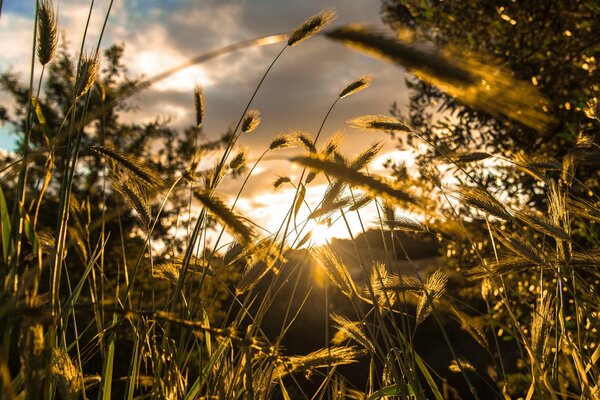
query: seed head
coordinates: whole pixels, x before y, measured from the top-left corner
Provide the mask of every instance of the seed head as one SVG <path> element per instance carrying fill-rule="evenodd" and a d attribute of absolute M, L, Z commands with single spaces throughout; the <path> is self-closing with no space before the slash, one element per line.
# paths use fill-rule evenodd
<path fill-rule="evenodd" d="M 42 65 L 45 65 L 51 61 L 55 53 L 58 40 L 57 30 L 58 20 L 54 11 L 52 0 L 43 0 L 39 3 L 38 16 L 38 45 L 37 52 L 39 60 Z"/>
<path fill-rule="evenodd" d="M 204 113 L 205 108 L 203 90 L 199 85 L 196 85 L 194 89 L 194 102 L 196 117 L 196 124 L 197 128 L 200 128 L 202 124 Z"/>
<path fill-rule="evenodd" d="M 278 189 L 279 187 L 285 183 L 287 183 L 291 182 L 290 178 L 286 176 L 280 176 L 274 181 L 273 186 L 274 189 Z"/>
<path fill-rule="evenodd" d="M 280 135 L 273 140 L 270 145 L 269 148 L 271 150 L 286 148 L 293 146 L 292 139 L 289 135 Z"/>
<path fill-rule="evenodd" d="M 585 113 L 587 117 L 591 119 L 595 119 L 600 122 L 600 102 L 598 98 L 596 97 L 592 97 L 594 98 L 589 99 L 584 110 Z"/>
<path fill-rule="evenodd" d="M 256 129 L 256 128 L 260 123 L 261 121 L 259 112 L 256 110 L 250 110 L 246 115 L 242 123 L 242 131 L 246 133 L 249 133 Z"/>
<path fill-rule="evenodd" d="M 238 170 L 242 168 L 246 165 L 247 161 L 247 153 L 244 151 L 240 152 L 234 156 L 229 165 L 230 169 L 234 171 Z"/>
<path fill-rule="evenodd" d="M 86 93 L 87 93 L 97 78 L 100 64 L 100 60 L 97 53 L 93 54 L 84 54 L 81 58 L 77 72 L 77 76 L 75 86 L 76 97 L 80 97 Z"/>
<path fill-rule="evenodd" d="M 366 115 L 347 121 L 350 126 L 355 128 L 391 131 L 395 130 L 400 131 L 405 131 L 409 132 L 410 128 L 406 125 L 400 121 L 394 118 L 386 116 L 380 115 Z"/>
<path fill-rule="evenodd" d="M 335 9 L 329 9 L 323 11 L 308 19 L 294 30 L 288 41 L 288 46 L 294 46 L 309 38 L 320 31 L 335 18 Z"/>
<path fill-rule="evenodd" d="M 338 96 L 340 99 L 349 96 L 362 90 L 368 87 L 372 81 L 372 77 L 367 75 L 360 78 L 350 83 L 340 92 Z"/>

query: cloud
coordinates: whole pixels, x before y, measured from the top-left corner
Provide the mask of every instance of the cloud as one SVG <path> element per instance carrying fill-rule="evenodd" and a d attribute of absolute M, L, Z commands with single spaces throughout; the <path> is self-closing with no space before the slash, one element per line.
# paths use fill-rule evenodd
<path fill-rule="evenodd" d="M 125 43 L 125 63 L 132 75 L 150 77 L 200 54 L 235 42 L 265 35 L 290 31 L 307 18 L 325 8 L 336 7 L 338 15 L 335 25 L 358 21 L 376 24 L 380 23 L 378 2 L 339 0 L 207 0 L 201 2 L 189 0 L 131 0 L 114 3 L 102 43 L 103 49 L 114 43 Z M 364 74 L 372 74 L 374 79 L 370 88 L 339 102 L 326 123 L 319 143 L 323 145 L 334 132 L 342 131 L 345 137 L 343 149 L 350 157 L 374 142 L 388 140 L 383 152 L 391 152 L 395 146 L 384 133 L 365 132 L 346 128 L 345 120 L 364 114 L 385 114 L 393 100 L 407 101 L 403 70 L 393 65 L 382 63 L 347 49 L 320 36 L 286 50 L 269 74 L 251 106 L 261 111 L 262 123 L 254 133 L 240 137 L 240 145 L 250 147 L 250 158 L 256 158 L 279 133 L 293 129 L 300 129 L 315 135 L 327 111 L 341 89 L 350 81 Z M 124 121 L 153 121 L 157 115 L 172 117 L 172 126 L 179 128 L 189 125 L 194 121 L 192 95 L 194 83 L 200 83 L 205 89 L 206 109 L 204 133 L 211 138 L 216 138 L 237 122 L 262 75 L 284 44 L 276 44 L 258 48 L 244 49 L 187 69 L 154 85 L 132 99 L 137 109 L 124 115 Z M 11 40 L 0 40 L 0 72 L 12 65 L 14 70 L 20 72 L 24 82 L 28 74 L 31 52 L 33 9 L 31 4 L 30 8 L 5 6 L 0 23 L 0 36 Z M 297 174 L 296 167 L 287 160 L 297 149 L 271 154 L 280 159 L 261 163 L 262 170 L 251 178 L 244 193 L 246 201 L 263 199 L 276 176 Z M 89 2 L 61 0 L 59 15 L 60 30 L 66 32 L 70 51 L 77 55 L 89 8 Z M 85 48 L 93 48 L 98 40 L 109 2 L 96 0 Z M 240 181 L 226 181 L 220 189 L 229 194 L 235 194 Z M 285 195 L 281 194 L 265 198 L 283 204 Z M 261 207 L 268 213 L 269 203 Z"/>

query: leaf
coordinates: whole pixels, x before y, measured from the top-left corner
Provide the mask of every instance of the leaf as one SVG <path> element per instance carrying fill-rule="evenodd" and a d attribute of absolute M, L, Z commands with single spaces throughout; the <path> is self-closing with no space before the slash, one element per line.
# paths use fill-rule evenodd
<path fill-rule="evenodd" d="M 11 242 L 10 238 L 11 228 L 10 215 L 9 215 L 6 202 L 1 186 L 0 187 L 0 215 L 1 233 L 4 262 L 7 263 L 10 250 Z"/>
<path fill-rule="evenodd" d="M 410 384 L 405 385 L 394 385 L 385 387 L 371 394 L 366 400 L 374 400 L 383 398 L 388 397 L 396 397 L 401 395 L 405 395 L 407 394 L 411 396 L 416 396 L 414 390 Z"/>
<path fill-rule="evenodd" d="M 293 213 L 294 221 L 294 227 L 297 227 L 296 221 L 297 215 L 301 207 L 306 195 L 306 189 L 305 185 L 301 184 L 300 185 L 299 192 L 294 205 L 294 215 Z"/>
<path fill-rule="evenodd" d="M 52 137 L 51 133 L 46 120 L 45 116 L 37 98 L 32 96 L 31 101 L 33 107 L 39 124 L 42 129 L 43 135 L 44 133 L 44 138 L 48 147 L 51 145 Z"/>

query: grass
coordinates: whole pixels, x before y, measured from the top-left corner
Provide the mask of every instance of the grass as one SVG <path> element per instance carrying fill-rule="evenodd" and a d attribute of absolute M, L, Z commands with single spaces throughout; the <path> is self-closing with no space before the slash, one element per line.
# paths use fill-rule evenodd
<path fill-rule="evenodd" d="M 288 35 L 268 38 L 287 41 L 264 73 L 231 132 L 209 151 L 216 163 L 210 169 L 199 168 L 200 150 L 179 162 L 188 166 L 176 176 L 162 176 L 153 164 L 103 143 L 88 143 L 85 127 L 92 121 L 102 121 L 107 110 L 157 80 L 140 81 L 97 109 L 89 109 L 92 93 L 103 90 L 99 71 L 101 38 L 91 53 L 85 53 L 85 33 L 70 92 L 72 100 L 62 119 L 46 119 L 40 98 L 43 75 L 36 87 L 30 78 L 24 115 L 22 155 L 3 169 L 0 214 L 2 253 L 0 305 L 0 399 L 98 398 L 237 399 L 268 398 L 346 399 L 409 398 L 599 398 L 598 377 L 598 241 L 593 227 L 600 219 L 598 195 L 591 192 L 583 199 L 577 174 L 580 152 L 573 148 L 562 160 L 497 155 L 474 149 L 451 155 L 429 143 L 441 156 L 435 163 L 421 166 L 421 183 L 409 175 L 393 181 L 370 173 L 368 166 L 382 148 L 378 143 L 351 160 L 339 152 L 336 142 L 318 143 L 328 117 L 343 99 L 367 88 L 370 77 L 361 77 L 339 90 L 314 137 L 301 131 L 277 137 L 248 171 L 245 153 L 237 151 L 237 141 L 260 126 L 260 114 L 250 106 L 279 58 L 326 27 L 336 13 L 329 9 L 307 20 Z M 418 76 L 485 111 L 521 120 L 530 116 L 546 125 L 553 119 L 534 108 L 544 101 L 535 89 L 502 73 L 489 83 L 500 90 L 515 83 L 522 100 L 507 94 L 493 99 L 479 95 L 478 79 L 489 74 L 489 67 L 467 60 L 458 63 L 353 26 L 331 30 L 329 36 L 410 68 Z M 250 175 L 268 152 L 296 145 L 305 153 L 289 160 L 305 168 L 297 181 L 281 176 L 274 185 L 293 185 L 295 193 L 277 231 L 266 232 L 234 208 Z M 512 195 L 490 191 L 471 171 L 507 167 L 517 182 L 524 172 L 538 181 L 547 208 L 532 208 L 524 200 L 528 193 Z M 57 24 L 52 2 L 42 1 L 37 9 L 31 69 L 54 62 Z M 301 332 L 323 335 L 323 347 L 303 354 L 289 354 L 283 345 L 308 307 L 324 309 L 324 328 L 309 326 Z M 350 269 L 334 243 L 316 246 L 309 235 L 311 222 L 340 221 L 346 226 L 358 272 Z M 407 237 L 435 241 L 450 255 L 429 275 L 421 271 L 405 245 Z M 101 161 L 101 208 L 82 195 L 79 162 L 92 155 Z M 410 125 L 393 117 L 370 115 L 348 120 L 349 127 L 411 133 Z M 375 259 L 362 207 L 371 201 L 376 207 L 384 259 Z M 229 205 L 218 190 L 224 178 L 232 174 L 244 177 L 235 201 Z M 329 187 L 316 208 L 305 201 L 317 174 L 327 181 Z M 205 107 L 202 89 L 191 85 L 197 130 L 202 125 Z M 323 275 L 323 289 L 305 281 L 303 268 L 312 263 Z M 53 195 L 57 203 L 55 226 L 39 215 Z M 131 249 L 123 230 L 132 214 L 138 219 L 129 232 L 140 240 Z M 354 237 L 348 216 L 357 215 L 362 235 Z M 441 171 L 450 169 L 462 177 L 459 183 L 446 180 Z M 45 145 L 30 149 L 35 132 L 42 132 Z M 161 228 L 164 221 L 182 227 L 174 234 Z M 442 348 L 444 356 L 432 357 L 426 346 Z M 330 312 L 333 303 L 344 304 L 344 315 Z M 404 259 L 413 273 L 392 266 Z M 105 207 L 109 198 L 120 200 L 114 211 Z M 582 139 L 580 147 L 597 148 L 597 144 Z M 260 44 L 259 38 L 228 49 Z M 178 247 L 173 245 L 182 229 L 185 236 Z M 319 292 L 323 304 L 308 303 Z M 284 303 L 282 313 L 272 314 L 278 302 Z M 40 156 L 45 159 L 41 171 L 34 162 Z M 599 119 L 594 102 L 589 117 Z M 578 232 L 589 232 L 588 242 L 582 241 Z M 419 217 L 396 215 L 400 209 Z M 302 208 L 308 210 L 309 218 L 300 218 Z"/>

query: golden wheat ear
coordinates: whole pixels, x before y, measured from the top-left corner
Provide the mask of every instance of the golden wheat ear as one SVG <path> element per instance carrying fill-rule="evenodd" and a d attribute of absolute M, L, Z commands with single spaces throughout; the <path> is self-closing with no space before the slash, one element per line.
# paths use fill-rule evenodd
<path fill-rule="evenodd" d="M 83 54 L 78 65 L 77 74 L 75 82 L 75 96 L 80 97 L 87 93 L 97 79 L 100 68 L 100 56 L 96 53 L 91 54 Z"/>
<path fill-rule="evenodd" d="M 202 125 L 204 114 L 205 107 L 203 90 L 198 84 L 194 88 L 194 96 L 193 94 L 195 111 L 196 123 L 196 128 L 200 128 Z"/>
<path fill-rule="evenodd" d="M 440 270 L 438 269 L 426 279 L 427 280 L 423 286 L 423 292 L 420 298 L 420 300 L 417 306 L 416 316 L 417 324 L 421 324 L 433 310 L 432 304 L 442 296 L 445 291 L 446 285 L 448 281 L 448 277 Z"/>
<path fill-rule="evenodd" d="M 510 211 L 498 200 L 487 191 L 478 187 L 462 185 L 456 188 L 456 192 L 462 201 L 466 204 L 474 208 L 504 220 L 510 221 L 512 218 Z"/>
<path fill-rule="evenodd" d="M 333 344 L 338 346 L 343 344 L 346 340 L 351 339 L 355 341 L 371 353 L 375 353 L 375 347 L 373 343 L 361 328 L 365 324 L 358 322 L 352 321 L 348 318 L 344 316 L 332 313 L 331 318 L 338 330 L 331 341 Z"/>
<path fill-rule="evenodd" d="M 395 131 L 410 132 L 411 128 L 396 118 L 380 115 L 365 115 L 347 121 L 348 125 L 355 128 L 370 130 Z"/>
<path fill-rule="evenodd" d="M 254 237 L 254 234 L 251 227 L 248 226 L 242 217 L 232 212 L 228 206 L 220 199 L 206 191 L 194 190 L 194 196 L 226 230 L 230 233 L 242 244 L 247 245 L 251 243 Z"/>
<path fill-rule="evenodd" d="M 159 174 L 150 168 L 141 161 L 137 159 L 107 148 L 99 146 L 90 146 L 90 150 L 96 153 L 106 157 L 113 162 L 114 165 L 119 167 L 123 170 L 127 172 L 130 177 L 142 182 L 146 186 L 150 189 L 156 190 L 160 190 L 166 186 L 165 181 L 161 178 Z"/>
<path fill-rule="evenodd" d="M 338 95 L 339 99 L 344 98 L 352 95 L 367 88 L 370 84 L 373 78 L 369 75 L 364 76 L 359 78 L 353 81 L 346 86 Z"/>
<path fill-rule="evenodd" d="M 295 46 L 306 40 L 320 31 L 327 25 L 335 19 L 336 14 L 335 9 L 331 8 L 331 9 L 324 10 L 310 18 L 296 28 L 291 34 L 288 40 L 288 46 Z"/>
<path fill-rule="evenodd" d="M 138 184 L 136 180 L 125 177 L 121 174 L 111 174 L 111 183 L 114 190 L 119 194 L 125 205 L 131 209 L 135 210 L 137 215 L 144 227 L 149 228 L 152 220 L 151 209 L 146 190 Z"/>
<path fill-rule="evenodd" d="M 260 114 L 258 110 L 249 110 L 245 116 L 242 122 L 241 129 L 243 133 L 249 133 L 253 131 L 257 128 L 261 121 Z"/>
<path fill-rule="evenodd" d="M 448 47 L 440 51 L 425 50 L 414 45 L 357 24 L 352 24 L 335 29 L 327 33 L 328 37 L 369 55 L 396 63 L 406 68 L 421 80 L 433 85 L 472 108 L 483 110 L 496 115 L 500 114 L 540 132 L 555 120 L 542 110 L 547 101 L 534 86 L 526 82 L 515 79 L 510 71 L 482 62 L 478 56 L 456 47 Z"/>
<path fill-rule="evenodd" d="M 380 196 L 393 203 L 404 202 L 414 203 L 415 201 L 412 196 L 405 192 L 392 186 L 386 182 L 380 179 L 360 173 L 352 168 L 337 162 L 323 159 L 315 156 L 310 156 L 306 157 L 297 157 L 290 160 L 317 171 L 322 171 L 329 175 L 346 182 L 351 186 L 359 187 L 365 190 L 370 194 L 376 196 Z"/>
<path fill-rule="evenodd" d="M 293 147 L 293 139 L 291 135 L 284 134 L 278 136 L 270 143 L 269 148 L 271 150 Z"/>
<path fill-rule="evenodd" d="M 39 60 L 42 65 L 48 64 L 53 58 L 56 51 L 58 40 L 58 19 L 55 13 L 52 0 L 44 0 L 39 3 L 38 14 L 38 43 L 37 52 Z"/>
<path fill-rule="evenodd" d="M 316 369 L 354 363 L 358 361 L 357 358 L 365 353 L 353 346 L 340 346 L 320 349 L 306 355 L 289 357 L 284 361 L 285 365 L 282 365 L 280 373 L 282 377 L 288 373 L 305 372 L 310 372 Z"/>
<path fill-rule="evenodd" d="M 352 298 L 357 292 L 356 286 L 353 279 L 344 263 L 343 264 L 330 249 L 326 247 L 312 248 L 312 254 L 318 265 L 324 270 L 331 280 L 340 290 L 343 294 L 349 298 Z"/>

